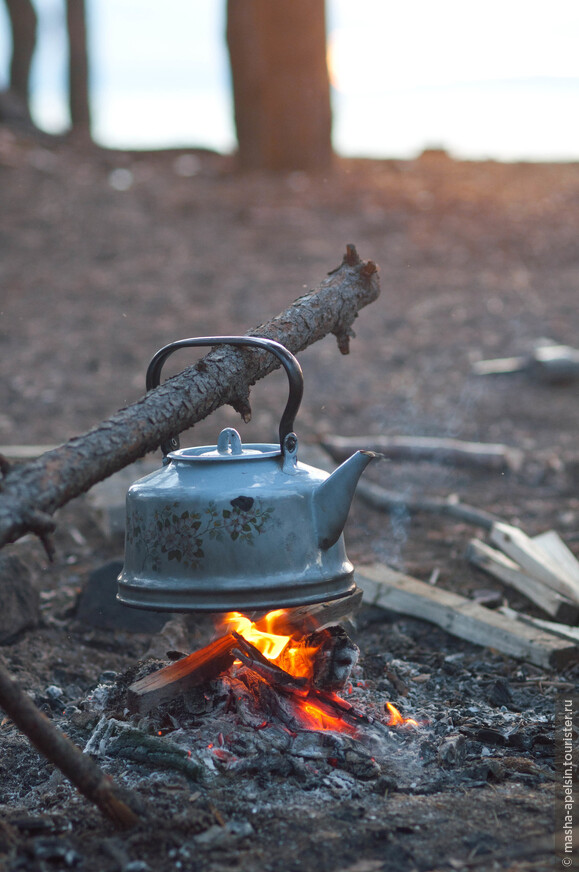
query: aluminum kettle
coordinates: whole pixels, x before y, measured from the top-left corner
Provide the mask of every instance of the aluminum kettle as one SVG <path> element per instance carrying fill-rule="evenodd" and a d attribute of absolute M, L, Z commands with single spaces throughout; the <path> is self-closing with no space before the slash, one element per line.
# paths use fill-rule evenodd
<path fill-rule="evenodd" d="M 359 476 L 375 454 L 359 450 L 330 475 L 298 461 L 298 441 L 292 427 L 303 395 L 303 374 L 297 359 L 281 344 L 269 339 L 245 336 L 187 338 L 163 347 L 152 359 L 147 372 L 147 390 L 158 387 L 163 364 L 171 354 L 184 347 L 229 345 L 265 348 L 280 360 L 289 378 L 289 394 L 279 427 L 279 444 L 253 443 L 244 445 L 237 430 L 227 427 L 220 433 L 216 445 L 180 449 L 176 438 L 161 446 L 165 457 L 160 469 L 132 484 L 125 499 L 127 515 L 124 568 L 119 578 L 118 599 L 130 606 L 164 611 L 264 611 L 314 603 L 344 596 L 354 591 L 353 566 L 347 557 L 342 533 Z"/>

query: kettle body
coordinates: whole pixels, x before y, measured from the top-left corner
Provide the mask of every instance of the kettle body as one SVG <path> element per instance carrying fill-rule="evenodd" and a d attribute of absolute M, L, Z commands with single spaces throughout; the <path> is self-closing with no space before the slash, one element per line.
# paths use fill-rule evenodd
<path fill-rule="evenodd" d="M 282 421 L 279 444 L 257 443 L 243 445 L 237 431 L 230 427 L 222 431 L 216 445 L 178 449 L 172 439 L 161 468 L 131 485 L 126 498 L 127 513 L 124 568 L 119 578 L 118 599 L 127 605 L 161 611 L 256 611 L 307 605 L 348 595 L 354 591 L 353 568 L 347 557 L 342 531 L 358 477 L 373 455 L 369 452 L 357 452 L 331 475 L 298 461 L 298 440 L 292 430 L 294 410 L 299 405 L 301 372 L 298 361 L 281 345 L 280 358 L 287 371 L 291 366 L 290 395 Z M 215 337 L 205 340 L 183 340 L 179 343 L 212 344 L 237 339 L 236 344 L 259 344 L 276 354 L 278 343 L 252 337 Z"/>

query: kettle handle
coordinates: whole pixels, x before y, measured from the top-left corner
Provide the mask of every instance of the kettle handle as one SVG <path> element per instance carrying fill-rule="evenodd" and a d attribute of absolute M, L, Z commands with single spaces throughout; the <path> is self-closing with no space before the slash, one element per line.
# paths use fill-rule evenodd
<path fill-rule="evenodd" d="M 295 450 L 297 440 L 293 431 L 294 421 L 300 405 L 303 393 L 303 375 L 301 367 L 295 356 L 279 342 L 262 337 L 242 336 L 219 336 L 209 337 L 190 338 L 176 341 L 165 346 L 156 353 L 149 364 L 146 375 L 146 387 L 147 391 L 159 386 L 162 367 L 168 358 L 176 351 L 185 347 L 211 347 L 219 345 L 250 346 L 262 348 L 274 354 L 281 362 L 288 376 L 289 384 L 289 396 L 279 424 L 279 437 L 282 454 L 285 454 L 287 437 L 291 434 L 295 437 L 287 446 L 291 451 Z M 164 455 L 179 448 L 179 437 L 175 436 L 160 444 Z"/>

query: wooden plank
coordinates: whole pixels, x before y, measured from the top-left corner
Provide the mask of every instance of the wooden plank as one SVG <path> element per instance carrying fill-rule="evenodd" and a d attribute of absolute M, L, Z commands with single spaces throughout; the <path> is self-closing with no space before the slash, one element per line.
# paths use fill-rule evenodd
<path fill-rule="evenodd" d="M 550 530 L 539 535 L 532 537 L 534 542 L 539 545 L 562 570 L 579 583 L 579 562 L 575 556 L 567 546 L 555 530 Z"/>
<path fill-rule="evenodd" d="M 296 639 L 340 623 L 352 615 L 360 607 L 363 593 L 360 589 L 337 599 L 311 605 L 276 611 L 270 614 L 269 618 L 254 621 L 257 630 L 273 634 L 294 636 Z"/>
<path fill-rule="evenodd" d="M 491 529 L 490 536 L 491 541 L 495 544 L 514 561 L 527 573 L 574 602 L 579 603 L 579 581 L 573 578 L 549 557 L 548 553 L 530 537 L 518 528 L 502 523 L 495 523 Z"/>
<path fill-rule="evenodd" d="M 488 609 L 457 594 L 437 588 L 395 571 L 382 564 L 372 564 L 356 571 L 356 582 L 364 592 L 364 601 L 371 604 L 433 623 L 455 636 L 485 647 L 490 647 L 502 653 L 534 664 L 543 668 L 560 668 L 579 657 L 577 646 L 535 627 L 531 627 Z"/>
<path fill-rule="evenodd" d="M 536 627 L 561 638 L 574 642 L 574 644 L 579 645 L 579 627 L 571 626 L 551 621 L 542 620 L 503 606 L 499 610 L 507 616 Z"/>
<path fill-rule="evenodd" d="M 543 610 L 547 614 L 559 621 L 569 624 L 576 623 L 579 618 L 579 605 L 558 593 L 531 576 L 522 571 L 518 565 L 508 557 L 497 550 L 487 545 L 478 539 L 473 539 L 469 544 L 466 554 L 467 559 L 472 563 L 521 593 Z"/>

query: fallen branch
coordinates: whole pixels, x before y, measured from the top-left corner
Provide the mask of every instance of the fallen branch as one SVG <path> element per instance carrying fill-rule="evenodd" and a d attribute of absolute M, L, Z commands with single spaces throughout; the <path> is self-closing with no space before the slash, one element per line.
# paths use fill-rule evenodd
<path fill-rule="evenodd" d="M 56 765 L 82 794 L 98 806 L 101 812 L 119 828 L 129 828 L 139 823 L 139 815 L 131 806 L 139 807 L 140 801 L 126 789 L 120 788 L 107 776 L 89 756 L 85 754 L 55 727 L 43 713 L 38 710 L 31 699 L 10 676 L 4 667 L 0 663 L 0 705 L 5 712 L 38 750 L 51 762 Z"/>
<path fill-rule="evenodd" d="M 495 515 L 460 502 L 456 496 L 452 495 L 446 498 L 424 497 L 415 497 L 398 492 L 387 490 L 378 485 L 364 481 L 360 481 L 357 486 L 356 495 L 365 503 L 376 510 L 385 512 L 400 511 L 405 511 L 409 513 L 420 512 L 427 512 L 440 515 L 446 515 L 461 521 L 489 530 L 502 520 Z"/>
<path fill-rule="evenodd" d="M 190 427 L 224 404 L 231 404 L 247 421 L 251 413 L 249 402 L 249 387 L 280 365 L 277 359 L 265 351 L 222 346 L 213 350 L 202 360 L 94 428 L 35 460 L 6 468 L 0 483 L 0 546 L 14 541 L 27 532 L 37 532 L 48 549 L 51 517 L 55 510 L 86 491 L 93 485 L 158 447 L 160 443 Z M 348 353 L 353 323 L 360 309 L 375 300 L 380 295 L 376 264 L 361 261 L 354 246 L 349 245 L 341 265 L 322 282 L 319 288 L 300 297 L 286 311 L 246 334 L 277 340 L 295 354 L 330 333 L 336 335 L 340 352 Z"/>
<path fill-rule="evenodd" d="M 342 437 L 328 434 L 320 439 L 320 443 L 336 461 L 341 463 L 356 450 L 363 449 L 379 452 L 389 460 L 418 462 L 423 461 L 458 467 L 472 467 L 497 471 L 520 471 L 525 454 L 519 449 L 500 444 L 490 443 L 471 442 L 448 438 L 428 437 L 372 435 L 357 437 Z"/>

